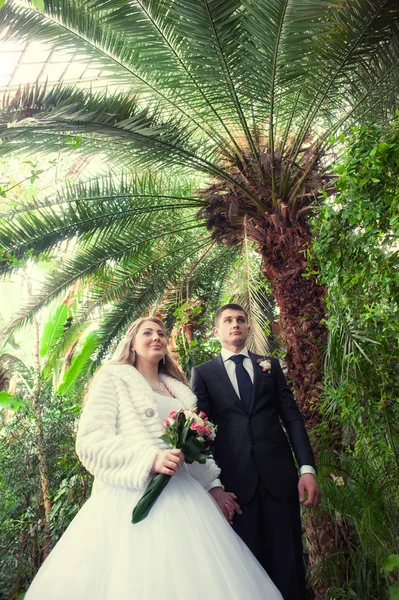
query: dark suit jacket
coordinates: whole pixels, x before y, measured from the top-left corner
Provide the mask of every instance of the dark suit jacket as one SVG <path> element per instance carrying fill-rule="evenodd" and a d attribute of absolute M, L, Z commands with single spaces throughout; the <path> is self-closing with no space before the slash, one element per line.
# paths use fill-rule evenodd
<path fill-rule="evenodd" d="M 192 388 L 198 399 L 198 405 L 218 427 L 214 448 L 214 457 L 221 470 L 221 479 L 227 491 L 235 492 L 240 503 L 249 502 L 255 493 L 259 476 L 267 490 L 279 500 L 298 497 L 297 485 L 298 476 L 292 453 L 293 450 L 299 467 L 306 464 L 315 467 L 314 458 L 307 433 L 299 410 L 277 359 L 271 358 L 272 367 L 270 372 L 264 372 L 257 362 L 259 355 L 249 353 L 254 366 L 254 384 L 252 402 L 249 412 L 244 408 L 231 383 L 220 354 L 212 360 L 195 367 L 192 373 Z M 282 427 L 281 422 L 286 430 L 289 440 Z"/>

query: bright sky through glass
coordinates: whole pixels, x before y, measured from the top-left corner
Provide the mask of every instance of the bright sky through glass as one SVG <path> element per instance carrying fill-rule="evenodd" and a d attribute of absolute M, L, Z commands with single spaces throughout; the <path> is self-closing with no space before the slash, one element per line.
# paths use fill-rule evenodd
<path fill-rule="evenodd" d="M 43 43 L 36 42 L 0 41 L 0 93 L 9 89 L 15 90 L 20 84 L 33 83 L 37 80 L 42 83 L 47 79 L 51 85 L 61 80 L 67 83 L 77 84 L 86 87 L 92 86 L 95 90 L 105 85 L 98 80 L 101 76 L 101 69 L 90 64 L 86 56 L 81 55 L 77 52 L 68 53 L 64 51 L 53 50 Z"/>

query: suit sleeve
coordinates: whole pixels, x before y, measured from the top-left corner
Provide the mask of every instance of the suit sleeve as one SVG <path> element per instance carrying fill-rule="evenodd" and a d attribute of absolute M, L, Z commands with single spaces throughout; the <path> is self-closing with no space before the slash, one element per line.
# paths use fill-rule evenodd
<path fill-rule="evenodd" d="M 210 421 L 212 421 L 212 415 L 211 402 L 206 383 L 200 373 L 200 370 L 195 366 L 192 371 L 191 386 L 193 392 L 197 398 L 198 404 L 198 408 L 206 414 Z"/>
<path fill-rule="evenodd" d="M 219 479 L 220 469 L 212 458 L 208 458 L 204 464 L 196 462 L 186 465 L 192 477 L 198 481 L 208 491 L 215 487 L 224 487 Z M 194 368 L 192 374 L 192 388 L 193 392 L 197 398 L 197 405 L 200 411 L 201 409 L 210 418 L 209 412 L 210 402 L 207 393 L 206 385 L 198 371 L 198 369 Z M 201 402 L 198 394 L 198 390 L 200 390 L 201 396 Z M 194 382 L 197 387 L 196 389 L 194 386 Z"/>
<path fill-rule="evenodd" d="M 278 412 L 286 430 L 299 467 L 299 468 L 306 464 L 316 469 L 314 456 L 302 416 L 297 405 L 292 392 L 287 383 L 285 376 L 277 359 L 272 359 L 272 364 L 275 371 L 276 385 L 278 401 Z"/>

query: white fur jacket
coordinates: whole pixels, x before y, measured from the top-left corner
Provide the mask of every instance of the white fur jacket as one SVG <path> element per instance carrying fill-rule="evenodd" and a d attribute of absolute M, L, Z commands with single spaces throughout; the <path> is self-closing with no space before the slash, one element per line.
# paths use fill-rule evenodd
<path fill-rule="evenodd" d="M 164 433 L 153 392 L 150 386 L 139 372 L 132 365 L 107 365 L 102 368 L 92 385 L 87 402 L 83 410 L 79 425 L 76 444 L 76 451 L 82 463 L 95 478 L 106 483 L 127 488 L 142 488 L 146 484 L 157 453 L 169 447 L 159 437 Z M 194 463 L 187 466 L 190 474 L 208 490 L 221 484 L 218 478 L 220 470 L 212 459 L 208 459 L 205 464 Z M 196 403 L 196 398 L 189 388 L 179 381 L 161 373 L 160 378 L 173 396 L 179 400 L 185 408 L 192 408 Z"/>

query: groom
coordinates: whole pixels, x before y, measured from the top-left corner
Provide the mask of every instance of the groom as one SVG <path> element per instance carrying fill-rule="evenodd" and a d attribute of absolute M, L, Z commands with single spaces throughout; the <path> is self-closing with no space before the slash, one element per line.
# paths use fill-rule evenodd
<path fill-rule="evenodd" d="M 226 489 L 235 493 L 241 508 L 234 517 L 233 527 L 267 571 L 286 600 L 305 600 L 306 594 L 299 502 L 308 507 L 317 506 L 320 501 L 320 492 L 316 481 L 314 457 L 301 415 L 277 359 L 261 357 L 247 350 L 246 343 L 250 330 L 246 313 L 240 305 L 228 304 L 217 310 L 213 332 L 219 337 L 222 347 L 221 354 L 212 360 L 195 367 L 192 374 L 192 388 L 198 399 L 198 406 L 218 427 L 213 456 L 221 469 L 221 479 Z M 226 495 L 220 487 L 220 498 L 213 496 L 225 512 Z M 299 482 L 293 452 L 300 472 Z"/>

